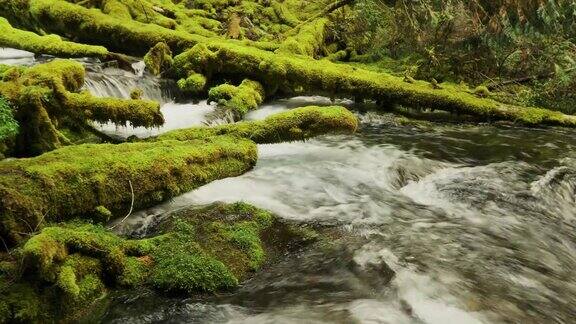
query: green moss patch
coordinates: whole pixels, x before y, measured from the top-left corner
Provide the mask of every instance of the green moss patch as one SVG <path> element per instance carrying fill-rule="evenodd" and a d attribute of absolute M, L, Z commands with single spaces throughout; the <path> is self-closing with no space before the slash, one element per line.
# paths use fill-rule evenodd
<path fill-rule="evenodd" d="M 124 215 L 132 208 L 137 209 L 151 206 L 214 180 L 242 174 L 252 168 L 257 158 L 256 146 L 253 142 L 229 137 L 213 137 L 194 141 L 161 141 L 148 143 L 104 144 L 89 144 L 66 147 L 31 159 L 21 159 L 0 164 L 0 235 L 11 242 L 17 242 L 45 222 L 76 218 L 87 218 L 102 221 L 110 217 L 101 212 L 102 206 L 117 217 Z"/>
<path fill-rule="evenodd" d="M 0 272 L 0 319 L 4 321 L 41 321 L 72 320 L 89 311 L 90 307 L 109 291 L 129 287 L 145 286 L 172 293 L 192 294 L 202 292 L 213 292 L 232 289 L 281 251 L 285 251 L 292 245 L 303 244 L 311 240 L 308 231 L 297 226 L 280 222 L 268 212 L 243 203 L 236 203 L 231 205 L 217 204 L 202 208 L 191 208 L 173 213 L 160 223 L 156 236 L 138 240 L 124 239 L 97 225 L 76 222 L 57 224 L 47 227 L 26 241 L 10 261 L 1 263 Z M 272 242 L 268 238 L 281 236 L 282 240 Z"/>
<path fill-rule="evenodd" d="M 156 140 L 165 140 L 170 139 L 185 140 L 205 138 L 220 135 L 225 135 L 250 139 L 260 144 L 302 140 L 319 135 L 329 133 L 352 133 L 357 129 L 358 122 L 354 114 L 343 107 L 336 106 L 324 107 L 309 106 L 295 109 L 271 116 L 261 121 L 251 121 L 213 127 L 201 127 L 177 130 L 159 136 Z"/>
<path fill-rule="evenodd" d="M 32 32 L 20 30 L 12 27 L 8 21 L 4 18 L 0 17 L 0 46 L 5 47 L 9 47 L 23 50 L 39 54 L 46 54 L 61 57 L 93 57 L 104 58 L 108 55 L 108 51 L 105 47 L 80 44 L 63 40 L 57 35 L 51 35 L 41 36 Z"/>
<path fill-rule="evenodd" d="M 246 79 L 239 86 L 235 86 L 228 84 L 223 84 L 210 89 L 208 98 L 208 102 L 216 102 L 220 106 L 224 107 L 232 111 L 236 120 L 240 120 L 248 111 L 256 109 L 263 101 L 265 97 L 264 88 L 259 82 L 253 81 Z"/>
<path fill-rule="evenodd" d="M 170 49 L 166 43 L 160 42 L 153 47 L 144 57 L 144 61 L 148 69 L 152 74 L 156 75 L 160 75 L 163 71 L 167 70 L 171 67 L 172 63 L 172 53 Z"/>

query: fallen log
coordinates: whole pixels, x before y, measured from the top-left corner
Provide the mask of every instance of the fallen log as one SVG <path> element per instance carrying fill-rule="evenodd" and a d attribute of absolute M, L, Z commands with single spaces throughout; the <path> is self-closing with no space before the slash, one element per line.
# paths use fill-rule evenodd
<path fill-rule="evenodd" d="M 19 133 L 16 137 L 10 156 L 34 156 L 61 147 L 67 142 L 64 136 L 58 131 L 63 121 L 82 127 L 90 120 L 104 123 L 111 122 L 121 125 L 129 123 L 135 126 L 141 126 L 150 127 L 162 125 L 164 121 L 158 103 L 145 100 L 125 100 L 113 98 L 96 98 L 85 92 L 78 93 L 84 84 L 85 71 L 81 63 L 70 60 L 55 60 L 45 64 L 41 64 L 28 68 L 16 67 L 10 68 L 1 74 L 4 81 L 0 81 L 0 95 L 7 99 L 15 111 L 15 118 L 21 126 Z"/>
<path fill-rule="evenodd" d="M 425 81 L 406 82 L 400 77 L 365 70 L 342 64 L 338 64 L 325 60 L 314 60 L 300 56 L 283 55 L 220 41 L 210 43 L 206 46 L 200 44 L 174 58 L 174 73 L 185 75 L 187 70 L 209 71 L 208 75 L 217 76 L 223 78 L 240 75 L 260 82 L 266 86 L 267 93 L 274 93 L 276 88 L 302 89 L 306 92 L 324 92 L 332 96 L 365 98 L 392 105 L 396 104 L 415 108 L 444 110 L 450 112 L 477 116 L 490 120 L 508 120 L 530 125 L 544 124 L 576 127 L 576 117 L 558 112 L 535 107 L 523 107 L 506 104 L 487 98 L 481 98 L 457 85 L 443 84 L 441 88 L 435 88 Z M 189 53 L 204 52 L 202 60 L 190 59 Z"/>
<path fill-rule="evenodd" d="M 303 140 L 326 133 L 354 133 L 358 126 L 358 121 L 354 114 L 343 107 L 336 106 L 324 107 L 309 106 L 293 109 L 289 111 L 273 115 L 261 121 L 249 121 L 213 127 L 199 127 L 176 130 L 166 133 L 153 140 L 190 140 L 223 135 L 249 139 L 259 144 L 264 144 Z"/>
<path fill-rule="evenodd" d="M 0 234 L 10 245 L 20 241 L 45 223 L 67 220 L 74 218 L 91 219 L 100 222 L 107 221 L 99 210 L 100 206 L 110 211 L 113 216 L 125 215 L 131 207 L 138 209 L 148 207 L 217 179 L 240 175 L 253 167 L 257 158 L 256 146 L 252 141 L 229 137 L 215 137 L 192 141 L 164 141 L 145 143 L 103 144 L 92 144 L 69 146 L 32 158 L 1 162 L 0 168 Z"/>

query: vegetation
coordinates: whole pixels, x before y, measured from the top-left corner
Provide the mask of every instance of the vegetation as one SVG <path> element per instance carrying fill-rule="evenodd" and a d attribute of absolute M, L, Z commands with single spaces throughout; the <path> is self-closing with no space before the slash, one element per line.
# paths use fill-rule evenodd
<path fill-rule="evenodd" d="M 172 53 L 170 49 L 166 43 L 160 42 L 153 47 L 144 57 L 144 61 L 148 69 L 152 74 L 156 75 L 160 75 L 160 73 L 170 68 L 172 64 Z"/>
<path fill-rule="evenodd" d="M 73 320 L 101 298 L 110 290 L 145 286 L 171 292 L 209 292 L 234 288 L 242 280 L 261 267 L 266 257 L 270 258 L 278 250 L 285 250 L 289 244 L 278 246 L 271 245 L 265 238 L 273 231 L 286 233 L 290 244 L 310 240 L 308 233 L 294 225 L 281 223 L 270 213 L 243 203 L 229 205 L 218 204 L 201 209 L 187 209 L 172 215 L 160 225 L 160 230 L 156 236 L 138 240 L 123 239 L 101 226 L 88 223 L 76 222 L 53 224 L 28 239 L 13 257 L 0 262 L 0 320 L 35 321 Z"/>
<path fill-rule="evenodd" d="M 358 122 L 354 114 L 342 107 L 337 106 L 325 107 L 310 106 L 298 108 L 271 116 L 261 121 L 252 121 L 212 127 L 192 128 L 172 131 L 159 136 L 157 140 L 178 140 L 183 141 L 223 135 L 250 139 L 257 143 L 262 144 L 302 140 L 330 132 L 354 133 L 358 126 Z"/>
<path fill-rule="evenodd" d="M 18 124 L 14 118 L 12 109 L 4 98 L 0 97 L 0 141 L 2 141 L 15 136 L 18 132 Z"/>
<path fill-rule="evenodd" d="M 257 121 L 175 130 L 147 140 L 130 138 L 127 143 L 110 144 L 111 138 L 94 129 L 92 122 L 149 127 L 161 126 L 164 122 L 158 102 L 142 100 L 143 90 L 131 88 L 130 99 L 96 98 L 84 90 L 85 69 L 80 61 L 59 59 L 85 57 L 103 61 L 116 60 L 121 67 L 133 61 L 129 54 L 142 59 L 151 74 L 174 80 L 185 98 L 204 97 L 231 111 L 237 121 L 273 96 L 314 94 L 374 101 L 382 111 L 391 109 L 442 110 L 444 116 L 458 115 L 486 121 L 503 120 L 529 125 L 576 126 L 575 108 L 576 7 L 572 1 L 531 0 L 527 1 L 347 0 L 302 1 L 298 0 L 197 0 L 0 0 L 0 45 L 58 57 L 30 67 L 0 65 L 0 248 L 0 322 L 37 322 L 74 321 L 113 289 L 142 287 L 187 294 L 232 289 L 262 266 L 280 246 L 269 243 L 270 236 L 303 238 L 306 234 L 245 203 L 179 211 L 159 224 L 155 236 L 138 240 L 119 237 L 101 224 L 164 201 L 215 180 L 240 175 L 257 164 L 257 144 L 304 140 L 325 133 L 352 133 L 359 127 L 356 115 L 342 107 L 301 107 Z M 98 136 L 96 143 L 73 145 L 89 136 Z"/>
<path fill-rule="evenodd" d="M 208 102 L 215 102 L 233 112 L 236 120 L 241 119 L 248 111 L 256 109 L 263 101 L 265 97 L 263 86 L 258 82 L 245 79 L 239 86 L 235 86 L 228 84 L 224 84 L 211 88 L 208 95 Z"/>
<path fill-rule="evenodd" d="M 360 0 L 354 6 L 338 12 L 337 24 L 332 25 L 337 38 L 355 51 L 363 61 L 402 73 L 406 70 L 412 70 L 416 78 L 458 81 L 462 80 L 475 85 L 486 83 L 498 84 L 504 80 L 509 87 L 496 87 L 510 97 L 525 105 L 536 105 L 572 113 L 569 103 L 558 103 L 574 84 L 567 80 L 574 79 L 576 55 L 576 45 L 574 41 L 576 26 L 576 5 L 573 1 L 561 0 L 465 1 L 461 0 L 449 1 L 424 0 L 412 1 L 392 1 Z"/>
<path fill-rule="evenodd" d="M 108 54 L 106 47 L 79 44 L 62 40 L 60 36 L 56 35 L 52 35 L 40 36 L 32 32 L 24 31 L 14 28 L 10 24 L 5 18 L 0 17 L 0 46 L 5 47 L 17 48 L 35 53 L 39 53 L 63 57 L 98 57 L 105 58 Z"/>
<path fill-rule="evenodd" d="M 87 93 L 78 93 L 84 83 L 84 68 L 80 63 L 69 60 L 55 60 L 48 63 L 38 65 L 28 68 L 15 67 L 4 70 L 0 84 L 0 95 L 6 98 L 15 109 L 14 118 L 20 125 L 20 131 L 8 150 L 12 155 L 21 156 L 37 155 L 69 144 L 71 142 L 58 128 L 69 125 L 78 128 L 85 127 L 89 121 L 106 122 L 110 121 L 122 125 L 129 122 L 133 125 L 150 127 L 163 124 L 164 121 L 159 109 L 159 104 L 155 102 L 139 100 L 124 100 L 109 98 L 96 98 Z"/>

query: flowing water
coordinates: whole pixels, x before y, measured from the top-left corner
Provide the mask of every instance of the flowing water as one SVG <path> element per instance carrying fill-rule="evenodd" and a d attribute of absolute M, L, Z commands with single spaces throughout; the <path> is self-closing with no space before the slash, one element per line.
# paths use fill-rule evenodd
<path fill-rule="evenodd" d="M 424 124 L 417 126 L 397 125 L 389 115 L 370 112 L 358 112 L 361 126 L 355 135 L 323 136 L 309 141 L 259 146 L 260 158 L 254 170 L 239 177 L 216 181 L 162 205 L 134 214 L 117 229 L 121 233 L 135 236 L 144 235 L 157 220 L 175 210 L 219 201 L 232 202 L 242 200 L 272 211 L 282 218 L 314 225 L 328 232 L 332 240 L 331 244 L 317 244 L 286 255 L 263 269 L 232 293 L 187 298 L 167 296 L 145 290 L 115 295 L 106 310 L 97 320 L 108 323 L 487 323 L 576 323 L 576 230 L 576 132 L 559 128 L 541 129 L 486 125 Z M 162 128 L 150 130 L 100 125 L 103 131 L 126 137 L 132 135 L 144 137 L 183 127 L 230 122 L 215 107 L 204 102 L 174 103 L 173 96 L 161 80 L 142 74 L 141 63 L 132 73 L 104 66 L 90 67 L 86 88 L 95 95 L 127 98 L 131 89 L 137 86 L 143 89 L 146 97 L 161 102 L 167 122 Z M 329 105 L 331 101 L 320 97 L 301 97 L 269 103 L 247 115 L 246 119 L 254 120 L 298 106 L 310 104 Z M 35 58 L 23 53 L 11 53 L 17 64 L 32 64 Z M 354 108 L 350 101 L 338 102 Z"/>
<path fill-rule="evenodd" d="M 157 207 L 134 214 L 119 230 L 125 233 L 144 233 L 153 220 L 179 208 L 219 201 L 233 202 L 242 200 L 272 211 L 283 218 L 328 227 L 338 232 L 331 247 L 315 246 L 287 255 L 280 261 L 268 266 L 234 292 L 210 297 L 178 298 L 142 292 L 117 297 L 101 320 L 114 323 L 410 323 L 571 323 L 576 317 L 576 231 L 576 157 L 573 152 L 576 141 L 576 132 L 560 129 L 531 129 L 510 126 L 427 124 L 419 126 L 397 126 L 388 115 L 369 112 L 359 114 L 361 129 L 354 135 L 324 136 L 310 141 L 259 146 L 260 159 L 254 170 L 242 176 L 214 182 Z M 330 104 L 325 98 L 297 98 L 270 104 L 248 115 L 247 119 L 258 119 L 303 103 Z"/>

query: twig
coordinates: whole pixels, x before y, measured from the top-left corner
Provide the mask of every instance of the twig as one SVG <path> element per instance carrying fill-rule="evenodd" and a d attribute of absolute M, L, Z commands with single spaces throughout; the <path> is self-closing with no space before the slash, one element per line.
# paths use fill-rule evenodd
<path fill-rule="evenodd" d="M 48 213 L 48 210 L 47 212 L 43 214 L 42 218 L 40 220 L 37 224 L 35 228 L 33 233 L 36 233 L 40 225 L 41 225 L 45 218 Z"/>
<path fill-rule="evenodd" d="M 133 210 L 133 208 L 135 197 L 133 187 L 131 180 L 129 180 L 129 183 L 131 191 L 131 204 L 130 209 L 127 215 L 119 222 L 109 228 L 109 229 L 113 229 L 117 226 L 125 221 L 131 214 Z"/>
<path fill-rule="evenodd" d="M 11 255 L 11 253 L 5 241 L 2 237 L 3 236 L 0 236 L 0 240 L 1 240 L 5 248 L 7 253 L 10 255 Z"/>

